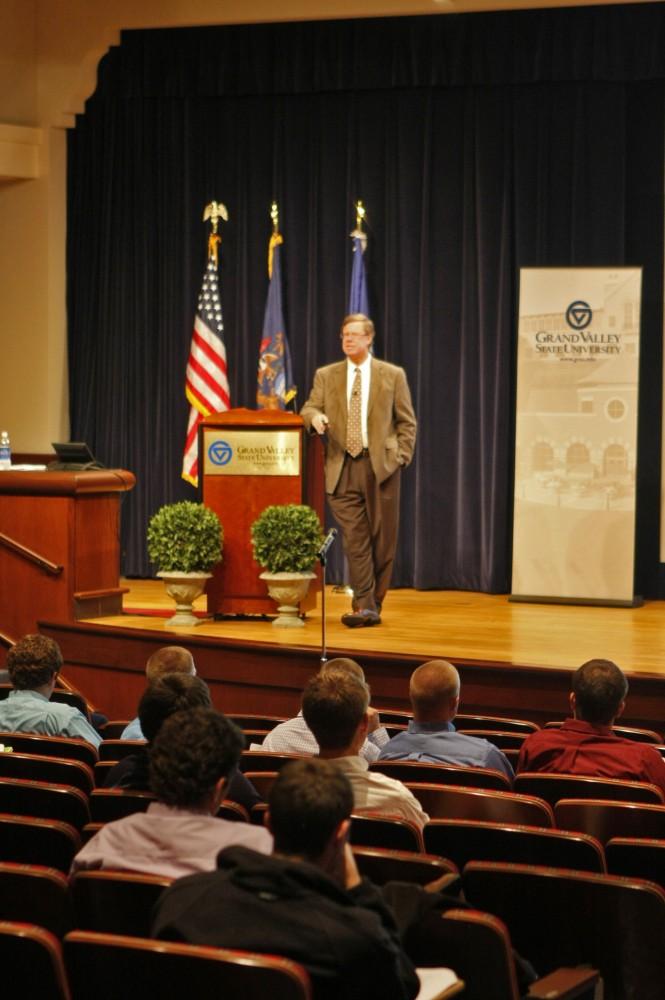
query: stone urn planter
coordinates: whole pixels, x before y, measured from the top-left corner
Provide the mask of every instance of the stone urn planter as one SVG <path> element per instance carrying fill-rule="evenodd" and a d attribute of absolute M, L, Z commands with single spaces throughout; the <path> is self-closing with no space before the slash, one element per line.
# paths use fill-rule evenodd
<path fill-rule="evenodd" d="M 193 613 L 193 604 L 196 599 L 203 594 L 207 580 L 211 578 L 212 574 L 196 572 L 159 571 L 156 575 L 164 581 L 167 594 L 176 602 L 176 613 L 164 623 L 168 626 L 183 626 L 192 627 L 198 625 L 201 620 Z"/>
<path fill-rule="evenodd" d="M 288 572 L 274 573 L 264 572 L 260 574 L 260 578 L 266 581 L 269 595 L 277 604 L 278 617 L 271 623 L 278 627 L 304 627 L 304 621 L 300 618 L 299 603 L 306 596 L 311 580 L 315 578 L 316 574 L 312 572 Z"/>
<path fill-rule="evenodd" d="M 222 558 L 223 529 L 216 514 L 204 505 L 188 501 L 164 505 L 150 519 L 147 532 L 148 553 L 151 560 L 158 568 L 157 576 L 164 580 L 167 593 L 176 603 L 176 614 L 166 622 L 167 626 L 194 627 L 202 620 L 193 614 L 192 604 L 204 591 L 207 580 L 213 575 L 209 571 Z"/>
<path fill-rule="evenodd" d="M 279 627 L 302 627 L 304 623 L 300 615 L 299 604 L 305 596 L 311 581 L 316 575 L 312 569 L 323 540 L 322 529 L 318 516 L 312 508 L 306 505 L 289 504 L 269 506 L 252 524 L 251 531 L 254 559 L 264 570 L 259 577 L 267 582 L 269 595 L 278 604 L 278 615 L 272 625 Z"/>

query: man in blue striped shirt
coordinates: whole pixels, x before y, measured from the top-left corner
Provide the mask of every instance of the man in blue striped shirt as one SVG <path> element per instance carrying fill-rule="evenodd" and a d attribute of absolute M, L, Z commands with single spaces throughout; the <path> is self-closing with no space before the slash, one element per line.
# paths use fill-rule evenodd
<path fill-rule="evenodd" d="M 486 740 L 457 732 L 452 721 L 458 711 L 460 699 L 460 679 L 456 667 L 444 660 L 432 660 L 421 665 L 411 675 L 409 693 L 414 716 L 407 730 L 394 736 L 382 749 L 379 760 L 404 760 L 450 764 L 459 766 L 488 768 L 502 772 L 512 781 L 514 777 L 512 766 L 503 752 Z"/>

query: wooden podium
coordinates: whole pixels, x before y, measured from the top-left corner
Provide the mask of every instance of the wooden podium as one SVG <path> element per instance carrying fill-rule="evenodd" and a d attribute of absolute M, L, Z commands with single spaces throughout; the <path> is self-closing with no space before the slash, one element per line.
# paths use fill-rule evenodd
<path fill-rule="evenodd" d="M 74 621 L 80 618 L 122 613 L 122 589 L 118 586 L 120 561 L 119 511 L 121 494 L 133 488 L 136 478 L 125 470 L 107 470 L 76 472 L 26 472 L 9 470 L 0 473 L 0 631 L 13 642 L 28 632 L 35 632 L 39 619 Z"/>
<path fill-rule="evenodd" d="M 201 421 L 199 432 L 199 467 L 202 501 L 218 514 L 224 530 L 223 561 L 215 569 L 206 589 L 209 612 L 215 614 L 275 614 L 275 604 L 268 595 L 265 582 L 259 579 L 261 569 L 252 557 L 251 525 L 267 506 L 278 504 L 310 504 L 322 519 L 324 502 L 323 469 L 323 451 L 319 439 L 307 435 L 301 416 L 279 410 L 252 410 L 240 408 L 213 415 Z M 301 607 L 304 611 L 315 606 L 321 578 L 319 573 Z"/>

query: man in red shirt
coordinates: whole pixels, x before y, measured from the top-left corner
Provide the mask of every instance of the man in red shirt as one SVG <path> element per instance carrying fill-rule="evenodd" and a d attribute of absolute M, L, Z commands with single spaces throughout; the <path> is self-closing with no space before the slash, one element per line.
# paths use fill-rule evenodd
<path fill-rule="evenodd" d="M 626 677 L 616 664 L 608 660 L 594 659 L 586 662 L 575 672 L 569 700 L 573 718 L 566 720 L 560 728 L 544 729 L 530 735 L 523 743 L 517 765 L 517 772 L 541 772 L 582 775 L 647 782 L 655 784 L 665 793 L 665 762 L 658 751 L 652 746 L 616 736 L 612 731 L 612 725 L 624 711 L 628 685 Z"/>

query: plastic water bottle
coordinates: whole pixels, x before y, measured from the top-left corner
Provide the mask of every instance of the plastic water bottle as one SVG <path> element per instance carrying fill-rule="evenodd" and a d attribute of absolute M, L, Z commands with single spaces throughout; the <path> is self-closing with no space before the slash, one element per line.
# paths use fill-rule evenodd
<path fill-rule="evenodd" d="M 11 448 L 9 435 L 7 431 L 2 431 L 0 434 L 0 469 L 7 469 L 11 468 Z"/>

